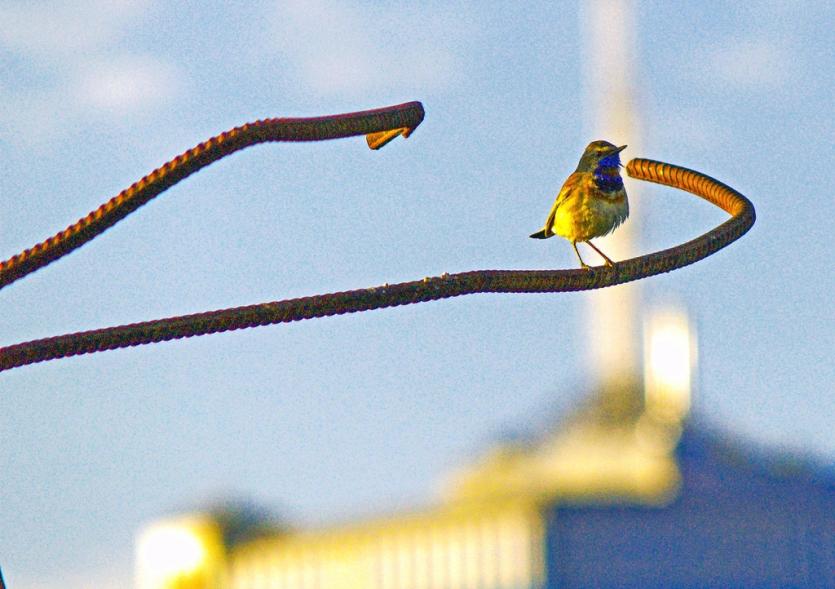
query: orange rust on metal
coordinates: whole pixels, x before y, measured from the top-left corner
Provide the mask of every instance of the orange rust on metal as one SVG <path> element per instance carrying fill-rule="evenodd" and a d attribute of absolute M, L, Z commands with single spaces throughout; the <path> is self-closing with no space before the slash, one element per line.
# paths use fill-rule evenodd
<path fill-rule="evenodd" d="M 410 135 L 413 129 L 405 128 L 400 128 L 366 135 L 368 147 L 374 150 L 378 150 L 400 135 L 406 138 Z"/>
<path fill-rule="evenodd" d="M 672 248 L 619 262 L 614 267 L 562 270 L 483 270 L 449 274 L 396 284 L 278 301 L 74 333 L 25 342 L 0 348 L 0 371 L 20 366 L 65 357 L 220 332 L 430 301 L 477 293 L 535 293 L 576 291 L 607 287 L 670 271 L 696 262 L 727 246 L 748 231 L 756 219 L 753 204 L 737 191 L 701 173 L 669 164 L 645 159 L 632 159 L 625 168 L 631 177 L 682 189 L 715 204 L 732 215 L 730 219 L 700 237 Z M 164 190 L 208 163 L 253 143 L 277 139 L 274 129 L 268 133 L 263 121 L 232 130 L 202 144 L 148 175 L 88 217 L 97 219 L 126 206 L 127 212 L 116 213 L 103 227 L 108 227 Z M 316 119 L 271 119 L 275 121 L 293 121 L 288 140 L 316 140 L 356 134 L 386 133 L 377 128 L 369 132 L 368 128 L 384 126 L 376 117 L 382 116 L 390 124 L 390 115 L 396 119 L 390 130 L 414 129 L 424 115 L 419 102 L 343 116 L 343 121 L 352 121 L 350 133 L 327 117 Z M 213 145 L 230 143 L 236 136 L 249 136 L 248 143 L 239 142 L 206 156 Z M 57 247 L 61 256 L 81 244 L 63 246 L 56 235 L 57 245 L 35 246 L 41 250 Z M 7 284 L 58 257 L 54 255 L 37 266 L 0 284 Z M 89 231 L 85 218 L 67 231 Z M 250 127 L 258 130 L 257 140 L 252 141 Z M 148 189 L 151 196 L 137 197 L 136 193 Z M 366 117 L 360 125 L 349 117 Z M 13 258 L 30 256 L 29 250 Z M 86 241 L 95 236 L 84 233 Z"/>

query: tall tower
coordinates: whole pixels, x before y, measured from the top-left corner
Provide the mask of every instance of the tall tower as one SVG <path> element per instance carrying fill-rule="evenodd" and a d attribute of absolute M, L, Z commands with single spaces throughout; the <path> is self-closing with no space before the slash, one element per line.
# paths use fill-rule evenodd
<path fill-rule="evenodd" d="M 627 144 L 628 148 L 623 155 L 625 161 L 640 154 L 640 133 L 635 96 L 635 67 L 637 51 L 635 19 L 633 0 L 585 0 L 581 5 L 581 38 L 585 40 L 582 59 L 584 66 L 584 102 L 588 107 L 585 117 L 588 140 L 605 139 L 617 145 Z M 641 396 L 639 391 L 641 367 L 638 337 L 640 330 L 640 291 L 635 282 L 624 285 L 590 292 L 586 300 L 587 359 L 591 374 L 596 380 L 594 384 L 604 397 L 626 410 L 635 410 Z M 627 180 L 630 211 L 630 219 L 612 235 L 597 241 L 607 255 L 617 261 L 637 255 L 636 240 L 640 233 L 640 199 L 635 186 Z"/>

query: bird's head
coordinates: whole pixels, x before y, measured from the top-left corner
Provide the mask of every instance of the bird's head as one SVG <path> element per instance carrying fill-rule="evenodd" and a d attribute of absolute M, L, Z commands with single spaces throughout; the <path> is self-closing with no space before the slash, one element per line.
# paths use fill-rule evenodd
<path fill-rule="evenodd" d="M 598 140 L 590 143 L 585 150 L 577 167 L 577 171 L 592 171 L 599 167 L 617 167 L 621 166 L 619 153 L 627 147 L 626 145 L 618 147 L 604 140 Z"/>

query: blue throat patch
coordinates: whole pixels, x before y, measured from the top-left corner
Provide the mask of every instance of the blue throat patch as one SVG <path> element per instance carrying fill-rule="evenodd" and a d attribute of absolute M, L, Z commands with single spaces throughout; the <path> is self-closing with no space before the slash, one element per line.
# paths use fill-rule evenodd
<path fill-rule="evenodd" d="M 599 160 L 597 167 L 594 169 L 593 174 L 594 181 L 598 188 L 606 192 L 611 192 L 619 190 L 623 188 L 623 181 L 619 173 L 620 163 L 619 153 L 616 153 Z"/>
<path fill-rule="evenodd" d="M 600 159 L 598 163 L 598 168 L 606 167 L 613 168 L 617 168 L 621 165 L 619 153 L 616 153 Z"/>

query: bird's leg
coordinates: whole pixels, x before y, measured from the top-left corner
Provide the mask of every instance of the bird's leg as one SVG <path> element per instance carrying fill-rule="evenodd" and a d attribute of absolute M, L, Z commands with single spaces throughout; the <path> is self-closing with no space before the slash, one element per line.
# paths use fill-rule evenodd
<path fill-rule="evenodd" d="M 613 267 L 615 263 L 609 258 L 599 249 L 590 241 L 585 242 L 590 246 L 604 259 L 606 266 Z"/>
<path fill-rule="evenodd" d="M 579 252 L 575 242 L 572 241 L 572 245 L 580 263 L 582 268 L 587 270 L 591 269 L 590 268 L 582 259 Z"/>

